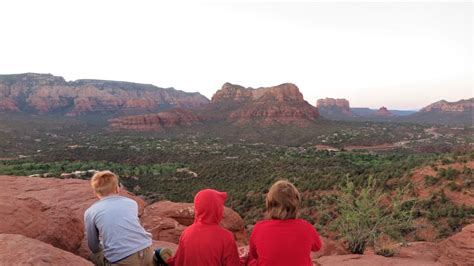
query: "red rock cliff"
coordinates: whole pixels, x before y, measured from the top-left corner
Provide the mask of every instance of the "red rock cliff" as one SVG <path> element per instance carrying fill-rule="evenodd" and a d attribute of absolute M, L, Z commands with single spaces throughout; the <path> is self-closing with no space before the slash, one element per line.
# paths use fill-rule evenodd
<path fill-rule="evenodd" d="M 272 87 L 264 87 L 255 89 L 251 88 L 245 88 L 241 86 L 225 83 L 220 90 L 215 93 L 207 110 L 208 113 L 215 114 L 214 118 L 242 122 L 247 122 L 258 119 L 260 123 L 267 125 L 275 123 L 292 124 L 303 125 L 318 118 L 319 114 L 317 108 L 310 105 L 305 101 L 297 86 L 290 83 L 286 83 Z"/>
<path fill-rule="evenodd" d="M 14 75 L 0 75 L 0 111 L 7 112 L 18 111 L 43 114 L 60 113 L 73 116 L 91 113 L 155 112 L 164 108 L 175 107 L 188 108 L 197 107 L 207 103 L 208 99 L 198 93 L 187 93 L 170 88 L 164 89 L 151 85 L 126 82 L 94 80 L 81 80 L 66 82 L 64 78 L 46 74 L 39 74 L 30 73 Z"/>
<path fill-rule="evenodd" d="M 190 111 L 181 109 L 175 109 L 168 111 L 162 112 L 155 114 L 142 115 L 130 116 L 121 117 L 109 120 L 110 126 L 114 128 L 120 129 L 143 130 L 147 131 L 150 130 L 161 130 L 165 128 L 180 126 L 189 126 L 203 121 L 204 120 Z"/>

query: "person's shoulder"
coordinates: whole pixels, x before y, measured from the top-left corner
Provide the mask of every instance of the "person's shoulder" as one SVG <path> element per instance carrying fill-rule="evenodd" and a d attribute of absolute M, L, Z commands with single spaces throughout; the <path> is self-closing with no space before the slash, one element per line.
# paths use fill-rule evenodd
<path fill-rule="evenodd" d="M 117 200 L 126 202 L 131 203 L 137 204 L 136 201 L 128 197 L 120 195 L 116 196 L 116 198 Z"/>
<path fill-rule="evenodd" d="M 300 219 L 295 219 L 295 223 L 297 223 L 306 228 L 310 230 L 315 230 L 314 226 L 310 223 L 304 219 L 298 218 Z"/>
<path fill-rule="evenodd" d="M 89 218 L 94 215 L 95 215 L 97 211 L 100 207 L 98 207 L 100 202 L 100 200 L 93 203 L 93 204 L 86 209 L 84 213 L 84 217 Z"/>
<path fill-rule="evenodd" d="M 257 221 L 254 226 L 254 228 L 257 227 L 266 226 L 264 225 L 270 224 L 274 222 L 274 220 L 259 220 L 261 221 Z"/>

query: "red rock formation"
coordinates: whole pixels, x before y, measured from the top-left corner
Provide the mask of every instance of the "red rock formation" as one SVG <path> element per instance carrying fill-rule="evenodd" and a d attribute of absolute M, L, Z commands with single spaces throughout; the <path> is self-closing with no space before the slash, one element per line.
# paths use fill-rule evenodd
<path fill-rule="evenodd" d="M 353 117 L 354 115 L 350 108 L 350 105 L 348 100 L 344 99 L 324 98 L 326 99 L 321 99 L 317 100 L 317 106 L 321 115 L 326 118 L 330 119 L 334 119 L 346 117 Z"/>
<path fill-rule="evenodd" d="M 54 247 L 46 243 L 17 234 L 0 234 L 0 265 L 67 265 L 88 266 L 92 266 L 92 263 L 84 259 L 66 251 Z"/>
<path fill-rule="evenodd" d="M 439 243 L 440 257 L 438 261 L 445 265 L 467 265 L 474 262 L 474 224 L 470 224 L 462 229 L 462 231 L 444 240 Z"/>
<path fill-rule="evenodd" d="M 187 93 L 171 89 L 164 89 L 150 85 L 125 82 L 93 80 L 79 80 L 67 83 L 62 77 L 56 77 L 49 74 L 39 74 L 29 73 L 14 75 L 0 75 L 0 111 L 20 111 L 44 114 L 53 113 L 60 113 L 75 116 L 89 113 L 134 112 L 143 112 L 158 111 L 164 107 L 177 107 L 186 108 L 197 107 L 208 103 L 208 99 L 198 93 Z"/>
<path fill-rule="evenodd" d="M 344 255 L 350 254 L 350 253 L 345 247 L 343 243 L 332 240 L 325 237 L 321 237 L 322 242 L 323 244 L 321 250 L 317 252 L 312 252 L 312 258 L 314 259 L 319 258 L 323 256 Z"/>
<path fill-rule="evenodd" d="M 21 234 L 31 238 L 37 239 L 67 251 L 74 252 L 80 247 L 84 234 L 83 230 L 81 229 L 82 223 L 73 213 L 69 208 L 65 207 L 49 206 L 33 198 L 17 198 L 10 196 L 2 195 L 0 198 L 0 216 L 2 220 L 0 224 L 0 234 Z"/>
<path fill-rule="evenodd" d="M 431 261 L 425 261 L 416 259 L 398 258 L 391 257 L 391 258 L 375 255 L 358 255 L 352 254 L 350 255 L 332 256 L 328 256 L 322 257 L 314 261 L 312 265 L 324 266 L 328 265 L 349 266 L 378 266 L 382 265 L 387 266 L 428 266 L 443 265 L 443 264 Z"/>
<path fill-rule="evenodd" d="M 11 99 L 7 98 L 2 98 L 4 99 L 0 99 L 0 111 L 18 112 L 19 110 L 19 109 L 15 101 Z M 0 95 L 1 98 L 3 96 L 1 95 Z"/>
<path fill-rule="evenodd" d="M 42 240 L 85 257 L 90 253 L 83 238 L 84 233 L 83 216 L 85 210 L 97 200 L 92 191 L 88 180 L 19 177 L 13 176 L 0 176 L 0 211 L 0 233 L 7 232 L 21 234 Z M 139 213 L 142 214 L 145 205 L 144 201 L 122 189 L 121 194 L 137 201 L 139 208 Z"/>
<path fill-rule="evenodd" d="M 143 226 L 152 233 L 155 240 L 162 240 L 177 243 L 181 233 L 185 228 L 193 223 L 194 219 L 194 207 L 192 203 L 177 203 L 169 201 L 161 201 L 146 207 L 144 214 L 141 218 Z M 234 211 L 226 207 L 224 210 L 223 220 L 221 222 L 221 226 L 233 232 L 237 242 L 244 243 L 247 241 L 247 236 L 242 218 Z"/>
<path fill-rule="evenodd" d="M 317 106 L 318 108 L 323 107 L 330 107 L 335 106 L 339 107 L 344 110 L 349 111 L 350 111 L 350 105 L 348 100 L 344 99 L 324 98 L 326 99 L 321 99 L 317 100 Z"/>
<path fill-rule="evenodd" d="M 436 102 L 425 107 L 420 110 L 420 112 L 449 112 L 447 113 L 454 112 L 456 113 L 461 112 L 471 112 L 474 108 L 474 98 L 469 98 L 471 99 L 456 101 L 458 102 L 450 102 L 443 100 Z"/>
<path fill-rule="evenodd" d="M 120 129 L 143 130 L 161 130 L 165 128 L 180 126 L 188 126 L 199 123 L 204 120 L 192 112 L 187 110 L 179 109 L 173 109 L 173 110 L 162 112 L 156 114 L 142 115 L 121 117 L 109 120 L 110 126 L 114 128 Z"/>
<path fill-rule="evenodd" d="M 288 124 L 294 124 L 303 126 L 316 120 L 319 115 L 317 108 L 310 105 L 304 100 L 302 95 L 299 90 L 294 84 L 288 83 L 282 84 L 278 86 L 254 89 L 228 83 L 225 83 L 221 89 L 212 97 L 211 104 L 206 107 L 206 113 L 213 114 L 210 119 L 235 121 L 241 123 L 256 121 L 263 125 L 270 125 L 275 123 Z"/>
<path fill-rule="evenodd" d="M 375 116 L 382 117 L 388 117 L 394 115 L 385 107 L 380 107 L 379 110 L 376 111 Z"/>
<path fill-rule="evenodd" d="M 289 83 L 285 83 L 277 86 L 271 87 L 263 87 L 255 89 L 251 88 L 245 88 L 239 85 L 235 85 L 230 83 L 225 83 L 220 90 L 215 93 L 212 98 L 211 102 L 215 103 L 217 102 L 234 101 L 238 102 L 245 101 L 255 101 L 266 102 L 270 101 L 279 102 L 304 102 L 303 96 L 300 92 L 296 85 Z"/>
<path fill-rule="evenodd" d="M 438 243 L 426 242 L 419 242 L 409 243 L 407 246 L 401 247 L 394 257 L 389 258 L 375 255 L 354 255 L 332 256 L 324 256 L 314 260 L 315 265 L 404 265 L 471 265 L 474 260 L 474 229 L 474 224 L 470 224 L 462 229 L 462 231 Z"/>

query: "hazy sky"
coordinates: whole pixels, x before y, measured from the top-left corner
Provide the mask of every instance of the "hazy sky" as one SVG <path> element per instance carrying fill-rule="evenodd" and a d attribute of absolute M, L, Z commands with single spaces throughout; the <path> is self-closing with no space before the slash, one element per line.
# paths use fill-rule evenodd
<path fill-rule="evenodd" d="M 296 83 L 307 101 L 314 105 L 319 97 L 345 97 L 355 106 L 379 107 L 383 105 L 393 109 L 416 109 L 441 99 L 453 101 L 473 96 L 473 2 L 430 3 L 425 1 L 418 3 L 365 3 L 361 1 L 345 2 L 293 3 L 249 2 L 241 3 L 221 2 L 207 3 L 102 0 L 59 1 L 41 0 L 1 0 L 0 5 L 0 74 L 31 72 L 50 73 L 72 80 L 83 78 L 106 79 L 149 83 L 162 87 L 172 87 L 186 91 L 198 91 L 210 98 L 226 81 L 252 87 L 271 86 L 286 82 Z"/>

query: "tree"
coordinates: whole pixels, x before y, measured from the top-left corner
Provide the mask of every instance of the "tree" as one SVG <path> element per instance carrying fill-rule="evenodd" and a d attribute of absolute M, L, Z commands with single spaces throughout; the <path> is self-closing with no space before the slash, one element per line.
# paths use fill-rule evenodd
<path fill-rule="evenodd" d="M 348 243 L 350 252 L 357 254 L 362 254 L 368 244 L 374 246 L 378 238 L 382 235 L 387 235 L 395 239 L 400 239 L 404 230 L 411 228 L 414 206 L 414 201 L 410 200 L 402 201 L 401 197 L 404 193 L 406 189 L 397 191 L 396 195 L 392 197 L 383 193 L 377 186 L 374 177 L 369 177 L 367 186 L 357 191 L 353 183 L 348 180 L 345 185 L 340 187 L 341 191 L 341 195 L 337 198 L 338 216 L 334 224 L 335 228 Z"/>

